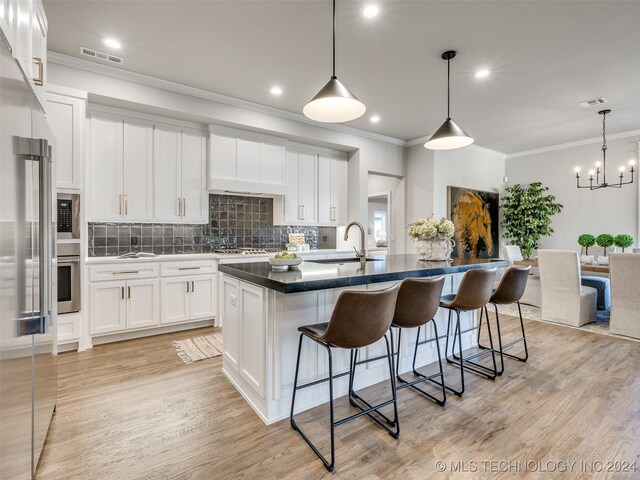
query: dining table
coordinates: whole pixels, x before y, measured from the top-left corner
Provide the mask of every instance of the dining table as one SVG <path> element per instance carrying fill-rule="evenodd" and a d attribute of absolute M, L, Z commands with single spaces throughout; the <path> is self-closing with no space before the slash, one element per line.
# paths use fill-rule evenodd
<path fill-rule="evenodd" d="M 582 272 L 595 272 L 605 274 L 609 274 L 609 265 L 593 264 L 589 264 L 581 263 L 581 268 Z M 539 267 L 537 259 L 525 259 L 527 260 L 513 261 L 514 265 L 523 266 L 530 266 L 533 268 Z"/>

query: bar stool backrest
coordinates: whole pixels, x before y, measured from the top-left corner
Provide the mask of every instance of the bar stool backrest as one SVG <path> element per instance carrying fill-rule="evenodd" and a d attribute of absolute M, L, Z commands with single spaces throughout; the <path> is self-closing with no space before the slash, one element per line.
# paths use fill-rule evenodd
<path fill-rule="evenodd" d="M 433 319 L 438 309 L 441 295 L 445 280 L 444 276 L 433 278 L 407 278 L 401 282 L 396 303 L 393 324 L 403 328 L 411 328 L 421 326 Z"/>
<path fill-rule="evenodd" d="M 389 329 L 393 318 L 399 287 L 395 285 L 385 289 L 369 291 L 345 291 L 341 293 L 337 301 L 327 328 L 321 340 L 337 347 L 350 349 L 361 348 L 374 343 L 381 339 Z"/>
<path fill-rule="evenodd" d="M 519 267 L 515 266 L 507 269 L 498 286 L 491 297 L 491 301 L 498 304 L 509 304 L 520 301 L 524 293 L 531 267 L 529 266 Z"/>
<path fill-rule="evenodd" d="M 473 269 L 466 272 L 462 280 L 455 297 L 448 306 L 461 311 L 475 310 L 483 307 L 489 302 L 492 292 L 497 269 Z"/>

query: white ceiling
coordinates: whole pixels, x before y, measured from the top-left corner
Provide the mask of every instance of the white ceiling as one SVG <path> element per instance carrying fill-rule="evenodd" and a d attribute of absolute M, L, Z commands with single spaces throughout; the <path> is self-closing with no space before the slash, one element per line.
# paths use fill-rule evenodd
<path fill-rule="evenodd" d="M 376 0 L 383 10 L 380 17 L 367 21 L 358 14 L 365 1 L 337 0 L 337 77 L 367 105 L 367 115 L 347 125 L 407 140 L 430 134 L 437 129 L 446 116 L 446 63 L 439 57 L 447 48 L 459 51 L 452 63 L 452 118 L 482 145 L 506 154 L 598 136 L 601 129 L 597 108 L 581 109 L 578 102 L 604 95 L 609 101 L 608 133 L 640 129 L 640 1 L 424 1 Z M 44 0 L 49 23 L 49 50 L 78 57 L 78 45 L 109 51 L 100 40 L 109 35 L 121 41 L 125 69 L 300 114 L 305 103 L 327 82 L 331 74 L 331 0 L 229 1 L 75 1 Z M 479 81 L 472 75 L 479 68 L 490 68 L 492 75 Z M 268 90 L 275 84 L 285 89 L 282 97 L 273 97 Z M 372 113 L 382 117 L 378 125 L 368 122 Z"/>

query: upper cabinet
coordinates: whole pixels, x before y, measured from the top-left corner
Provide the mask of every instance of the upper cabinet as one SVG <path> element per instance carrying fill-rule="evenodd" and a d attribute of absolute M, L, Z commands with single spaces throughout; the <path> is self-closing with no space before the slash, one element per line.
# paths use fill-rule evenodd
<path fill-rule="evenodd" d="M 45 109 L 46 73 L 47 32 L 48 28 L 47 20 L 41 0 L 0 0 L 0 28 L 14 57 L 18 62 L 30 84 L 43 109 Z"/>
<path fill-rule="evenodd" d="M 155 221 L 167 222 L 208 223 L 208 196 L 206 186 L 206 137 L 200 132 L 166 126 L 156 126 L 154 132 L 154 217 Z"/>
<path fill-rule="evenodd" d="M 140 222 L 165 222 L 199 224 L 208 223 L 208 194 L 206 182 L 207 148 L 207 135 L 199 131 L 111 114 L 97 112 L 90 115 L 90 155 L 88 181 L 90 198 L 89 221 Z"/>
<path fill-rule="evenodd" d="M 152 203 L 153 199 L 153 126 L 148 122 L 125 120 L 121 117 L 103 114 L 91 114 L 89 181 L 89 190 L 91 197 L 89 221 L 135 221 L 139 222 L 152 221 L 153 217 Z"/>
<path fill-rule="evenodd" d="M 318 213 L 319 223 L 323 225 L 346 225 L 348 216 L 348 163 L 345 159 L 320 153 L 318 161 Z"/>
<path fill-rule="evenodd" d="M 237 131 L 221 127 L 217 127 L 210 137 L 210 168 L 209 189 L 219 191 L 234 191 L 248 193 L 281 195 L 285 193 L 285 153 L 284 140 L 270 136 Z"/>
<path fill-rule="evenodd" d="M 318 190 L 317 175 L 318 155 L 313 153 L 295 149 L 286 149 L 286 184 L 287 188 L 284 200 L 284 223 L 291 224 L 318 224 L 317 205 L 317 194 Z"/>
<path fill-rule="evenodd" d="M 83 150 L 82 131 L 85 123 L 86 95 L 81 92 L 73 94 L 65 89 L 56 88 L 47 91 L 47 101 L 46 105 L 47 119 L 56 139 L 55 143 L 54 160 L 56 175 L 56 185 L 58 189 L 81 190 L 81 169 Z"/>

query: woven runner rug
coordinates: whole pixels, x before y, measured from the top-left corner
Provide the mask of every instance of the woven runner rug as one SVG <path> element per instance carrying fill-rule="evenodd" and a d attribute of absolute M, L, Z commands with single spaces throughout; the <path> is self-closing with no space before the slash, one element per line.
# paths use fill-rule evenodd
<path fill-rule="evenodd" d="M 183 360 L 185 364 L 189 364 L 201 360 L 222 355 L 222 333 L 216 333 L 208 335 L 179 341 L 172 342 L 179 357 Z"/>

